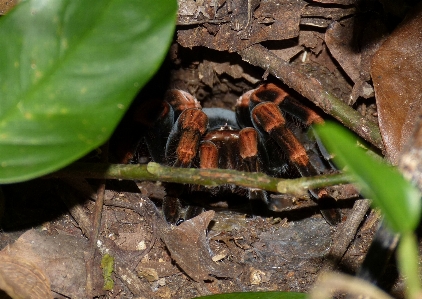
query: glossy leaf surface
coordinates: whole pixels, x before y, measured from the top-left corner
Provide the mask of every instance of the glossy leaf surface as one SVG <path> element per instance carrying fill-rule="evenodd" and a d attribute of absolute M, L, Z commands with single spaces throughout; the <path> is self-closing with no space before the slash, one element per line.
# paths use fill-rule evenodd
<path fill-rule="evenodd" d="M 335 155 L 334 162 L 341 168 L 345 167 L 345 171 L 350 172 L 354 177 L 361 189 L 362 194 L 366 197 L 372 199 L 374 204 L 381 209 L 385 216 L 388 223 L 394 231 L 401 233 L 413 231 L 419 223 L 421 211 L 421 195 L 418 189 L 405 180 L 403 176 L 397 170 L 397 169 L 369 156 L 362 148 L 357 146 L 357 139 L 353 135 L 343 128 L 332 123 L 327 123 L 324 125 L 316 128 L 317 131 L 327 149 Z"/>
<path fill-rule="evenodd" d="M 21 3 L 8 14 L 0 19 L 0 101 L 0 183 L 6 183 L 27 180 L 58 169 L 81 157 L 107 140 L 138 91 L 151 77 L 161 64 L 174 31 L 177 6 L 176 1 L 166 0 L 95 0 L 87 2 L 80 0 L 29 0 Z"/>

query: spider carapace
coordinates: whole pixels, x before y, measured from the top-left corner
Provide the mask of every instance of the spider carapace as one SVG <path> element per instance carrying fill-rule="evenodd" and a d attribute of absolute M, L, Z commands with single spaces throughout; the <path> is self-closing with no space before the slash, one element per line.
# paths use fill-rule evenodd
<path fill-rule="evenodd" d="M 176 167 L 191 167 L 233 169 L 250 172 L 263 172 L 273 176 L 284 178 L 319 175 L 320 171 L 313 165 L 305 147 L 296 135 L 298 127 L 304 128 L 316 123 L 323 123 L 323 119 L 315 112 L 292 97 L 281 88 L 268 82 L 242 95 L 237 101 L 236 112 L 219 108 L 202 108 L 197 100 L 189 93 L 179 90 L 170 90 L 166 94 L 162 109 L 158 119 L 149 128 L 145 138 L 150 153 L 154 161 Z M 322 215 L 331 225 L 340 222 L 340 212 L 335 206 L 335 201 L 324 189 L 310 190 L 311 197 L 318 202 Z M 174 223 L 179 219 L 179 198 L 182 188 L 169 183 L 163 205 L 163 210 L 167 221 Z M 259 202 L 271 210 L 275 205 L 265 191 L 253 189 L 243 191 L 251 200 Z M 234 191 L 241 188 L 231 185 L 224 188 Z M 214 188 L 211 192 L 218 193 L 218 189 Z"/>

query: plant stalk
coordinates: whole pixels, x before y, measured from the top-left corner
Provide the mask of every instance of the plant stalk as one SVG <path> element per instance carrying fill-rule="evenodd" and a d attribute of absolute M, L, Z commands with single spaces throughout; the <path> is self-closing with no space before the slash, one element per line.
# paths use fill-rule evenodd
<path fill-rule="evenodd" d="M 295 195 L 296 196 L 305 195 L 308 189 L 314 189 L 333 185 L 349 183 L 352 177 L 342 173 L 294 179 L 285 179 L 275 178 L 262 173 L 247 173 L 234 170 L 220 169 L 208 169 L 178 168 L 165 166 L 152 162 L 146 165 L 94 163 L 87 163 L 77 162 L 48 176 L 49 177 L 77 177 L 101 179 L 140 180 L 169 182 L 210 186 L 219 186 L 228 184 L 232 184 L 250 188 L 256 188 L 269 191 Z"/>

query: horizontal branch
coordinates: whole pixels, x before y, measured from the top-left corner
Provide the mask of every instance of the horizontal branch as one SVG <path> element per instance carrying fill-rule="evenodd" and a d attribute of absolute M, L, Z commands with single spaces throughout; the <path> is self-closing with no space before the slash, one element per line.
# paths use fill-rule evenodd
<path fill-rule="evenodd" d="M 306 194 L 307 190 L 333 185 L 349 183 L 351 180 L 350 176 L 343 174 L 334 174 L 294 179 L 284 179 L 276 178 L 260 173 L 252 173 L 223 169 L 208 169 L 178 168 L 165 166 L 152 162 L 146 165 L 121 164 L 83 163 L 77 162 L 50 175 L 47 177 L 77 177 L 101 179 L 138 180 L 158 181 L 211 186 L 217 186 L 231 184 L 250 188 L 254 188 L 298 196 Z"/>

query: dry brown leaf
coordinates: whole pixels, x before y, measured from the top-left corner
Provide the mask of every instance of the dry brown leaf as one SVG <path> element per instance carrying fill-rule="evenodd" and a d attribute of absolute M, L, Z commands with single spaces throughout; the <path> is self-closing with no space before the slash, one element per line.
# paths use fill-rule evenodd
<path fill-rule="evenodd" d="M 397 164 L 400 153 L 414 129 L 416 120 L 422 108 L 422 56 L 421 52 L 422 46 L 422 5 L 420 4 L 412 12 L 391 35 L 380 48 L 374 57 L 371 67 L 371 73 L 376 95 L 378 110 L 380 128 L 386 151 L 386 155 L 392 164 Z"/>
<path fill-rule="evenodd" d="M 166 245 L 171 254 L 171 256 L 185 273 L 195 281 L 212 280 L 210 274 L 217 277 L 236 277 L 240 274 L 235 266 L 220 262 L 213 262 L 211 252 L 206 235 L 207 228 L 215 213 L 214 211 L 207 211 L 198 216 L 184 222 L 178 226 L 170 226 L 163 229 L 161 237 Z"/>

